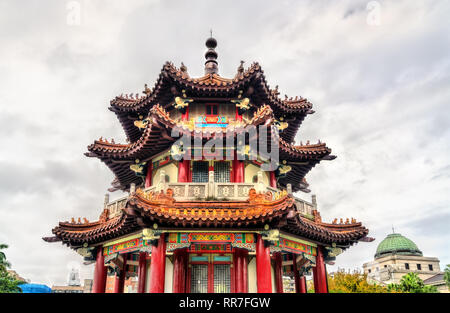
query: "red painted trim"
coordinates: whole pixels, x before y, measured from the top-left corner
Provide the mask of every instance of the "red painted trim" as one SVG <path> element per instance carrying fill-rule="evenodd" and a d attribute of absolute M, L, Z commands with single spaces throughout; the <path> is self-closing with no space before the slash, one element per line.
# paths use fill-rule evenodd
<path fill-rule="evenodd" d="M 274 272 L 275 276 L 276 292 L 279 293 L 283 293 L 283 288 L 282 269 L 282 257 L 280 252 L 274 254 L 275 264 Z"/>
<path fill-rule="evenodd" d="M 151 266 L 151 270 L 150 293 L 164 293 L 165 271 L 165 264 L 166 250 L 165 235 L 163 232 L 157 242 L 157 245 L 153 245 L 152 250 Z"/>
<path fill-rule="evenodd" d="M 107 269 L 105 265 L 104 264 L 104 259 L 103 250 L 102 246 L 101 246 L 97 248 L 97 254 L 95 267 L 94 272 L 94 279 L 92 293 L 105 293 L 107 274 Z"/>
<path fill-rule="evenodd" d="M 272 293 L 271 271 L 270 256 L 270 252 L 269 247 L 265 247 L 261 234 L 257 234 L 256 253 L 256 259 L 257 281 L 257 293 Z"/>
<path fill-rule="evenodd" d="M 139 258 L 138 277 L 138 288 L 137 293 L 145 293 L 145 289 L 147 270 L 146 253 L 144 252 L 140 252 L 139 254 Z"/>

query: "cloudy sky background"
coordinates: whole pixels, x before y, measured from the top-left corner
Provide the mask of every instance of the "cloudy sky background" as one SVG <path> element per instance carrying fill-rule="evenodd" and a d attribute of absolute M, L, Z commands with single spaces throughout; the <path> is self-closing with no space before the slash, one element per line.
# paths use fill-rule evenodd
<path fill-rule="evenodd" d="M 107 109 L 110 100 L 118 94 L 143 91 L 144 82 L 153 85 L 165 61 L 172 61 L 178 66 L 183 61 L 192 77 L 203 75 L 205 43 L 211 27 L 218 44 L 220 74 L 225 77 L 234 76 L 240 60 L 261 62 L 270 86 L 278 85 L 282 96 L 304 96 L 313 103 L 316 113 L 306 118 L 296 140 L 325 141 L 338 159 L 317 165 L 307 177 L 324 220 L 330 221 L 335 217 L 353 217 L 365 224 L 376 241 L 372 243 L 360 243 L 347 250 L 329 271 L 341 268 L 353 269 L 372 259 L 377 245 L 393 229 L 412 239 L 426 255 L 440 257 L 442 270 L 450 260 L 450 191 L 450 1 L 379 1 L 373 6 L 366 1 L 193 1 L 80 1 L 80 25 L 69 25 L 75 11 L 66 6 L 72 1 L 17 1 L 1 0 L 0 6 L 0 138 L 2 145 L 0 156 L 0 242 L 9 244 L 6 254 L 17 273 L 35 283 L 65 284 L 71 267 L 81 267 L 81 279 L 92 277 L 93 266 L 82 266 L 82 257 L 59 243 L 48 244 L 42 240 L 58 222 L 81 216 L 95 221 L 100 214 L 104 195 L 114 176 L 101 162 L 84 156 L 87 145 L 101 136 L 125 142 L 124 134 L 114 114 Z M 311 194 L 298 194 L 309 201 Z M 113 193 L 111 199 L 119 197 L 121 193 Z"/>

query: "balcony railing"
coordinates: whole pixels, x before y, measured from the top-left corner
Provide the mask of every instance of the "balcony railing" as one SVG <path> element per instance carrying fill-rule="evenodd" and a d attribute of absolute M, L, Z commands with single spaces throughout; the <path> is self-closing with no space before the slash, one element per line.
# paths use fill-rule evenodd
<path fill-rule="evenodd" d="M 201 200 L 206 201 L 210 200 L 233 201 L 244 201 L 248 199 L 250 189 L 254 189 L 258 192 L 262 193 L 271 192 L 272 196 L 272 200 L 275 200 L 280 190 L 273 188 L 262 183 L 261 175 L 258 175 L 258 182 L 254 183 L 228 183 L 214 182 L 213 174 L 210 177 L 210 182 L 203 183 L 189 182 L 184 183 L 174 182 L 175 183 L 165 182 L 165 174 L 162 172 L 160 182 L 143 190 L 146 192 L 167 192 L 167 189 L 172 189 L 174 199 L 178 201 L 190 201 Z M 122 197 L 109 203 L 109 194 L 105 199 L 105 203 L 104 207 L 109 210 L 109 218 L 117 216 L 125 206 L 128 196 Z M 309 218 L 313 218 L 313 210 L 316 208 L 314 196 L 312 203 L 294 196 L 297 210 L 301 215 Z M 134 192 L 134 183 L 130 189 L 130 192 Z M 289 186 L 287 191 L 291 194 Z"/>

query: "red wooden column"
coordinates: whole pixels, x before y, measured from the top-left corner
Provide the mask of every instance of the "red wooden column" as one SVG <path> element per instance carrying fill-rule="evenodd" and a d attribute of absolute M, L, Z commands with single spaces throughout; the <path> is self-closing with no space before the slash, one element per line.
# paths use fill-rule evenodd
<path fill-rule="evenodd" d="M 234 183 L 240 183 L 244 182 L 245 178 L 244 173 L 244 161 L 242 160 L 238 160 L 236 155 L 235 154 L 235 158 L 233 161 Z"/>
<path fill-rule="evenodd" d="M 242 289 L 242 293 L 248 293 L 248 251 L 244 249 L 241 250 L 242 258 Z"/>
<path fill-rule="evenodd" d="M 151 186 L 152 184 L 152 174 L 153 170 L 152 169 L 152 162 L 150 161 L 149 160 L 150 164 L 148 165 L 147 172 L 145 182 L 145 188 L 147 188 Z"/>
<path fill-rule="evenodd" d="M 184 114 L 181 115 L 181 118 L 183 121 L 187 121 L 189 118 L 189 107 L 187 107 Z"/>
<path fill-rule="evenodd" d="M 113 293 L 120 293 L 120 287 L 119 289 L 120 283 L 120 274 L 116 272 L 114 278 L 114 286 Z"/>
<path fill-rule="evenodd" d="M 157 241 L 157 245 L 152 245 L 151 264 L 151 274 L 150 289 L 150 293 L 164 293 L 165 271 L 165 260 L 166 254 L 165 234 L 163 233 Z"/>
<path fill-rule="evenodd" d="M 237 249 L 239 248 L 235 249 L 235 292 L 238 293 L 244 293 L 246 288 L 244 280 L 244 258 L 246 258 L 246 256 L 243 249 Z"/>
<path fill-rule="evenodd" d="M 107 269 L 105 265 L 104 264 L 104 258 L 102 246 L 98 246 L 97 251 L 96 262 L 94 272 L 94 279 L 92 293 L 105 293 L 106 282 L 107 276 Z"/>
<path fill-rule="evenodd" d="M 123 254 L 123 264 L 122 268 L 119 272 L 119 276 L 118 283 L 117 293 L 123 293 L 124 291 L 124 287 L 126 278 L 127 262 L 128 254 Z"/>
<path fill-rule="evenodd" d="M 265 247 L 264 242 L 261 235 L 259 234 L 257 235 L 256 252 L 256 261 L 257 283 L 257 293 L 272 293 L 271 272 L 270 256 L 270 252 L 269 247 Z"/>
<path fill-rule="evenodd" d="M 279 293 L 283 293 L 283 287 L 282 268 L 282 256 L 280 252 L 274 254 L 275 264 L 274 263 L 275 267 L 274 270 L 275 278 L 276 292 Z"/>
<path fill-rule="evenodd" d="M 299 293 L 307 293 L 306 277 L 303 274 L 300 278 L 300 288 Z"/>
<path fill-rule="evenodd" d="M 190 169 L 190 160 L 180 160 L 178 164 L 178 182 L 189 182 L 190 180 L 190 173 L 189 175 Z"/>
<path fill-rule="evenodd" d="M 275 172 L 273 171 L 268 172 L 270 173 L 270 186 L 273 188 L 277 188 L 277 182 L 275 174 Z"/>
<path fill-rule="evenodd" d="M 316 266 L 313 271 L 314 279 L 314 285 L 315 293 L 328 293 L 327 279 L 326 274 L 326 266 L 324 262 L 323 249 L 323 247 L 319 246 L 317 247 Z"/>
<path fill-rule="evenodd" d="M 173 281 L 173 293 L 186 293 L 187 261 L 187 249 L 178 249 L 174 251 L 174 258 Z"/>
<path fill-rule="evenodd" d="M 292 254 L 293 260 L 293 269 L 294 275 L 295 287 L 295 291 L 296 293 L 300 293 L 301 291 L 301 283 L 299 273 L 298 271 L 296 259 L 297 259 L 295 254 Z"/>
<path fill-rule="evenodd" d="M 242 115 L 239 114 L 239 110 L 236 106 L 236 110 L 235 117 L 236 121 L 241 121 L 242 123 Z"/>
<path fill-rule="evenodd" d="M 145 293 L 145 289 L 147 272 L 147 259 L 146 261 L 147 253 L 145 252 L 140 252 L 139 255 L 138 275 L 138 286 L 137 293 Z"/>

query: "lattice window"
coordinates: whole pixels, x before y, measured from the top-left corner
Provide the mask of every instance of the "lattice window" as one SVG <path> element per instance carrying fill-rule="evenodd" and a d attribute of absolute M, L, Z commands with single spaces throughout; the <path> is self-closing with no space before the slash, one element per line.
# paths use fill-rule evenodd
<path fill-rule="evenodd" d="M 209 181 L 208 174 L 208 162 L 200 161 L 198 161 L 193 163 L 192 183 L 193 182 L 204 183 Z"/>
<path fill-rule="evenodd" d="M 208 291 L 208 265 L 206 264 L 192 264 L 191 267 L 191 293 L 207 293 Z"/>
<path fill-rule="evenodd" d="M 214 181 L 217 182 L 223 183 L 230 182 L 230 170 L 229 163 L 227 162 L 215 162 L 214 169 Z"/>
<path fill-rule="evenodd" d="M 228 264 L 215 264 L 214 267 L 214 292 L 217 293 L 230 293 L 230 283 L 231 285 L 230 278 L 231 278 L 230 271 L 230 265 Z"/>

